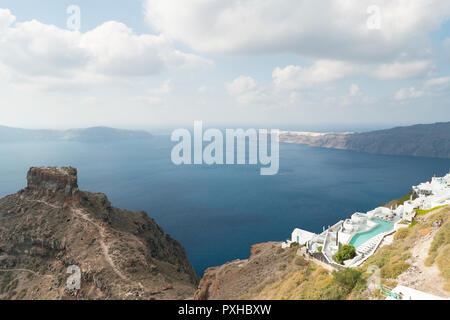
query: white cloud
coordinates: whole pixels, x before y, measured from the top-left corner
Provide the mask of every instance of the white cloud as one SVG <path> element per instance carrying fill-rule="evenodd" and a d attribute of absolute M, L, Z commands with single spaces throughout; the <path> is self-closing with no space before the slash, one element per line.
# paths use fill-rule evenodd
<path fill-rule="evenodd" d="M 437 77 L 439 78 L 434 78 L 430 79 L 425 82 L 425 85 L 429 87 L 440 86 L 441 86 L 445 85 L 450 84 L 450 77 Z"/>
<path fill-rule="evenodd" d="M 333 81 L 351 74 L 357 71 L 356 66 L 350 63 L 340 61 L 320 60 L 308 67 L 295 66 L 291 65 L 282 69 L 278 67 L 274 70 L 272 75 L 274 84 L 278 89 L 285 90 L 294 90 L 309 87 L 316 84 Z"/>
<path fill-rule="evenodd" d="M 145 9 L 147 20 L 151 25 L 168 37 L 179 40 L 202 52 L 235 53 L 282 53 L 289 52 L 315 58 L 339 60 L 388 61 L 402 57 L 410 59 L 422 59 L 428 49 L 428 32 L 440 26 L 450 15 L 450 2 L 446 0 L 380 0 L 376 1 L 370 0 L 351 1 L 345 0 L 325 0 L 312 2 L 308 0 L 268 0 L 263 1 L 253 0 L 211 0 L 207 1 L 193 0 L 146 0 Z M 381 30 L 369 30 L 367 26 L 367 8 L 374 3 L 380 7 Z"/>
<path fill-rule="evenodd" d="M 356 84 L 351 84 L 349 90 L 349 95 L 352 96 L 357 96 L 361 94 L 361 92 L 359 86 Z"/>
<path fill-rule="evenodd" d="M 256 80 L 251 77 L 241 75 L 230 83 L 226 83 L 226 87 L 229 93 L 233 95 L 238 95 L 242 94 L 247 93 L 251 91 L 257 87 L 257 83 Z"/>
<path fill-rule="evenodd" d="M 424 75 L 428 70 L 431 65 L 430 61 L 425 60 L 423 61 L 398 62 L 383 64 L 376 67 L 373 71 L 368 71 L 376 78 L 382 80 L 407 79 L 405 78 L 415 77 L 420 75 Z"/>
<path fill-rule="evenodd" d="M 150 89 L 150 92 L 153 94 L 160 95 L 164 95 L 169 94 L 172 90 L 172 81 L 173 80 L 169 79 L 165 81 L 164 81 L 162 85 L 161 86 L 156 88 Z"/>
<path fill-rule="evenodd" d="M 196 91 L 198 92 L 196 93 L 202 94 L 206 93 L 208 91 L 208 87 L 206 86 L 202 86 L 198 87 Z"/>
<path fill-rule="evenodd" d="M 364 105 L 368 105 L 372 104 L 376 102 L 376 98 L 365 95 L 357 84 L 354 83 L 349 86 L 349 90 L 347 94 L 340 96 L 332 96 L 324 98 L 323 101 L 326 105 L 341 106 L 346 106 L 357 105 L 359 106 Z"/>
<path fill-rule="evenodd" d="M 394 99 L 397 100 L 401 100 L 418 98 L 423 96 L 424 92 L 420 90 L 415 89 L 414 87 L 409 87 L 411 88 L 404 88 L 399 90 L 395 95 Z"/>
<path fill-rule="evenodd" d="M 165 81 L 158 87 L 152 88 L 148 90 L 148 95 L 146 96 L 138 96 L 133 100 L 137 101 L 152 105 L 159 105 L 163 103 L 166 99 L 168 95 L 172 92 L 173 88 L 172 87 L 172 81 L 173 80 L 169 79 Z"/>
<path fill-rule="evenodd" d="M 12 15 L 12 14 L 9 9 L 4 9 L 0 8 L 0 31 L 9 27 L 16 19 L 16 17 Z"/>
<path fill-rule="evenodd" d="M 227 90 L 229 94 L 233 96 L 239 104 L 252 104 L 256 103 L 261 104 L 266 104 L 271 97 L 271 93 L 268 93 L 266 89 L 258 86 L 258 84 L 254 78 L 247 76 L 241 75 L 230 83 L 225 84 Z"/>
<path fill-rule="evenodd" d="M 364 75 L 381 80 L 391 80 L 408 78 L 425 74 L 430 65 L 430 61 L 418 61 L 401 63 L 397 62 L 389 64 L 360 64 L 341 61 L 327 60 L 319 60 L 307 67 L 295 66 L 291 65 L 282 69 L 278 67 L 274 70 L 272 75 L 274 84 L 278 89 L 285 90 L 294 90 L 307 88 L 317 84 L 331 82 L 346 77 L 358 75 Z"/>
<path fill-rule="evenodd" d="M 0 10 L 0 63 L 5 65 L 19 76 L 25 77 L 54 77 L 63 78 L 86 77 L 87 73 L 96 75 L 125 77 L 154 75 L 167 68 L 176 68 L 193 66 L 206 65 L 210 62 L 196 55 L 181 52 L 173 48 L 172 42 L 162 35 L 153 35 L 147 34 L 137 35 L 123 23 L 113 21 L 107 22 L 86 33 L 75 32 L 42 23 L 35 20 L 18 23 L 14 23 L 15 19 L 9 10 Z"/>

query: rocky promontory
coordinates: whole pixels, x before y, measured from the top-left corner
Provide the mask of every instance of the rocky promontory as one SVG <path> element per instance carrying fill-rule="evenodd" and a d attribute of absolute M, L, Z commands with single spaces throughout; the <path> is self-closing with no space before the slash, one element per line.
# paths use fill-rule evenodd
<path fill-rule="evenodd" d="M 187 259 L 183 247 L 159 227 L 157 223 L 144 212 L 135 212 L 114 208 L 104 194 L 80 191 L 77 182 L 77 170 L 73 168 L 40 167 L 30 169 L 27 175 L 27 187 L 0 200 L 0 298 L 7 299 L 185 299 L 192 298 L 198 283 L 198 277 Z M 81 289 L 72 289 L 66 285 L 74 266 L 81 270 Z"/>

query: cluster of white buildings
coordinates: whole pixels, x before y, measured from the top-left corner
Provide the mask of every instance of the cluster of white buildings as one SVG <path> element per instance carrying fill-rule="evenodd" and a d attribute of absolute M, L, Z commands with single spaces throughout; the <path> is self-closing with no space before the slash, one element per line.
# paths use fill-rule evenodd
<path fill-rule="evenodd" d="M 315 234 L 301 229 L 295 229 L 292 233 L 291 239 L 282 244 L 283 248 L 289 247 L 294 242 L 305 245 L 309 253 L 319 256 L 326 260 L 329 264 L 342 267 L 335 262 L 333 257 L 343 244 L 351 244 L 355 246 L 356 250 L 356 256 L 352 259 L 344 262 L 345 267 L 355 267 L 360 265 L 376 251 L 386 236 L 395 233 L 398 229 L 408 226 L 405 222 L 412 222 L 417 209 L 427 210 L 441 206 L 450 205 L 450 173 L 443 177 L 434 177 L 429 181 L 412 187 L 412 191 L 411 198 L 401 205 L 389 208 L 385 207 L 379 207 L 366 213 L 355 213 L 348 219 L 340 221 L 319 234 Z"/>

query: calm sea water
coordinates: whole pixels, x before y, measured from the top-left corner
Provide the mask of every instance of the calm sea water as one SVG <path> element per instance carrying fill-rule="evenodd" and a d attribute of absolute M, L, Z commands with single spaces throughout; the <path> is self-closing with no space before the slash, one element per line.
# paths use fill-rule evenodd
<path fill-rule="evenodd" d="M 26 185 L 26 172 L 30 166 L 61 166 L 70 165 L 78 168 L 80 189 L 106 193 L 114 206 L 132 210 L 145 210 L 162 227 L 185 247 L 189 259 L 200 275 L 206 267 L 219 265 L 237 258 L 247 258 L 252 244 L 261 242 L 286 240 L 295 226 L 320 233 L 323 226 L 331 225 L 357 211 L 365 212 L 381 204 L 410 192 L 411 185 L 427 180 L 434 174 L 443 176 L 450 168 L 450 160 L 374 155 L 346 151 L 315 148 L 301 145 L 281 144 L 280 149 L 280 173 L 275 176 L 260 176 L 258 166 L 217 166 L 213 167 L 175 166 L 170 162 L 170 152 L 173 145 L 168 136 L 157 136 L 148 141 L 133 141 L 109 143 L 92 143 L 60 142 L 0 144 L 0 196 L 14 193 Z"/>

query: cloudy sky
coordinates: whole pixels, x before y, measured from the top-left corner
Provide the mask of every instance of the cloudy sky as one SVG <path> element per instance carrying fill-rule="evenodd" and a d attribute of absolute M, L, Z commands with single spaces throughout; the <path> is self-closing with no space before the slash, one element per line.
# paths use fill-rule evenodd
<path fill-rule="evenodd" d="M 443 121 L 450 121 L 450 1 L 446 0 L 226 0 L 78 0 L 40 1 L 2 0 L 0 4 L 0 124 L 27 128 L 62 128 L 101 125 L 134 128 L 173 126 L 192 126 L 193 120 L 203 120 L 208 126 L 249 126 L 306 129 L 355 129 Z M 72 4 L 80 8 L 80 20 L 76 11 L 68 10 Z"/>

